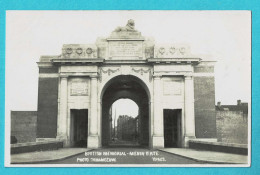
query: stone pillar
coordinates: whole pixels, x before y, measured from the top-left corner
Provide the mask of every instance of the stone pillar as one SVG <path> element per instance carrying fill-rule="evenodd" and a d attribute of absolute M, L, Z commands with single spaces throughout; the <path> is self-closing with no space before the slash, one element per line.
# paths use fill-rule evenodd
<path fill-rule="evenodd" d="M 88 148 L 97 148 L 99 147 L 98 130 L 98 115 L 97 107 L 98 103 L 97 94 L 97 76 L 91 76 L 91 82 L 90 97 L 91 101 L 90 102 L 90 113 L 89 128 L 90 126 L 88 137 Z"/>
<path fill-rule="evenodd" d="M 68 77 L 66 76 L 61 76 L 60 79 L 60 106 L 59 110 L 60 110 L 58 117 L 57 128 L 57 138 L 65 141 L 65 146 L 68 146 L 68 141 L 67 124 L 67 104 L 68 82 Z"/>
<path fill-rule="evenodd" d="M 188 141 L 195 138 L 195 123 L 194 106 L 194 85 L 192 76 L 185 76 L 185 104 L 184 108 L 185 120 L 185 135 L 184 146 L 187 147 L 188 147 Z"/>
<path fill-rule="evenodd" d="M 101 144 L 101 139 L 102 127 L 101 112 L 102 112 L 101 107 L 102 103 L 98 100 L 97 113 L 98 117 L 97 115 L 98 119 L 98 137 L 99 135 L 98 140 L 98 147 L 99 147 L 103 146 Z"/>
<path fill-rule="evenodd" d="M 159 76 L 155 76 L 154 79 L 154 102 L 153 109 L 154 107 L 153 118 L 153 128 L 152 147 L 155 148 L 164 148 L 164 143 L 163 118 L 163 111 L 161 101 L 162 88 L 161 87 L 161 77 Z"/>

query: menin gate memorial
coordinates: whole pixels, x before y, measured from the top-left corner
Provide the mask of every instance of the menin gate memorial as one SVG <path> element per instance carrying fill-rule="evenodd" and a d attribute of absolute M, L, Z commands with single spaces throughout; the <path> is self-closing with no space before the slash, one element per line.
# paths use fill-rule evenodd
<path fill-rule="evenodd" d="M 139 144 L 151 148 L 174 147 L 186 147 L 190 139 L 204 138 L 205 139 L 216 138 L 215 99 L 214 70 L 214 62 L 203 60 L 199 57 L 192 55 L 187 45 L 165 45 L 155 44 L 153 40 L 143 37 L 140 32 L 135 29 L 133 20 L 129 20 L 126 26 L 116 28 L 108 38 L 98 38 L 95 44 L 64 44 L 62 50 L 62 54 L 57 56 L 42 56 L 38 62 L 39 70 L 37 133 L 37 140 L 63 140 L 66 147 L 72 147 L 83 141 L 87 148 L 96 148 L 109 145 L 111 137 L 110 132 L 109 109 L 116 100 L 123 98 L 129 98 L 136 102 L 139 107 L 139 123 L 140 131 L 138 139 Z"/>

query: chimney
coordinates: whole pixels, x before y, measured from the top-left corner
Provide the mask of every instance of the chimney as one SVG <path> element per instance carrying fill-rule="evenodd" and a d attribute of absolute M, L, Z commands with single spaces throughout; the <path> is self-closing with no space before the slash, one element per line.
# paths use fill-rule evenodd
<path fill-rule="evenodd" d="M 221 107 L 221 102 L 217 102 L 217 106 L 220 107 Z"/>
<path fill-rule="evenodd" d="M 237 100 L 237 105 L 240 106 L 241 104 L 241 100 Z"/>

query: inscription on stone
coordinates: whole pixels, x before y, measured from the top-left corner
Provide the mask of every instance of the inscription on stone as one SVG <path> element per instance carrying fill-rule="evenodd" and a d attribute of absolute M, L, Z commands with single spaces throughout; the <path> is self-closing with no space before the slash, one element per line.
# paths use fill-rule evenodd
<path fill-rule="evenodd" d="M 127 57 L 134 58 L 139 57 L 137 58 L 142 58 L 143 54 L 143 46 L 142 41 L 110 41 L 109 44 L 109 56 L 110 58 L 117 57 Z"/>
<path fill-rule="evenodd" d="M 88 84 L 86 80 L 85 81 L 83 80 L 72 80 L 71 85 L 71 90 L 70 92 L 71 96 L 87 96 L 88 94 Z"/>

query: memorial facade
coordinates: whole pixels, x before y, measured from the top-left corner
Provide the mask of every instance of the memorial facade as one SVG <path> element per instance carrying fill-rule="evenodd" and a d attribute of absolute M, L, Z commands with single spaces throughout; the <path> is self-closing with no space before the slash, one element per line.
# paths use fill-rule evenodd
<path fill-rule="evenodd" d="M 98 38 L 95 44 L 64 44 L 62 50 L 62 54 L 57 56 L 42 56 L 38 62 L 39 72 L 37 127 L 37 140 L 63 140 L 66 147 L 72 147 L 83 141 L 87 148 L 97 148 L 109 145 L 110 123 L 109 110 L 114 101 L 123 98 L 128 98 L 134 101 L 139 107 L 139 126 L 140 134 L 139 139 L 140 145 L 152 148 L 175 147 L 187 147 L 189 139 L 211 139 L 216 137 L 215 95 L 214 74 L 214 61 L 207 61 L 191 54 L 189 46 L 185 45 L 167 45 L 155 44 L 154 40 L 143 37 L 140 32 L 135 29 L 133 20 L 129 20 L 126 26 L 116 28 L 108 38 Z"/>

